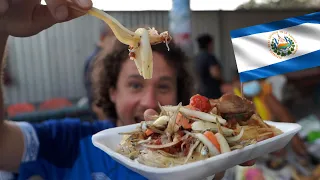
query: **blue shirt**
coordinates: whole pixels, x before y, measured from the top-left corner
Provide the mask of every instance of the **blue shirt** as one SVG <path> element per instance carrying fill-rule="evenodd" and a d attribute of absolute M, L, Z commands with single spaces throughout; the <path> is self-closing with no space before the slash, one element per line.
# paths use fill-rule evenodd
<path fill-rule="evenodd" d="M 141 180 L 147 179 L 146 178 L 134 172 L 113 160 L 113 159 L 104 152 L 93 145 L 91 140 L 92 135 L 102 130 L 115 127 L 115 125 L 109 121 L 97 121 L 92 123 L 88 122 L 81 122 L 79 119 L 68 118 L 61 120 L 49 120 L 40 124 L 32 124 L 24 122 L 18 124 L 23 133 L 25 148 L 19 172 L 19 179 L 24 180 L 34 176 L 39 176 L 46 180 L 78 180 L 82 179 L 89 180 L 124 180 L 128 179 Z"/>

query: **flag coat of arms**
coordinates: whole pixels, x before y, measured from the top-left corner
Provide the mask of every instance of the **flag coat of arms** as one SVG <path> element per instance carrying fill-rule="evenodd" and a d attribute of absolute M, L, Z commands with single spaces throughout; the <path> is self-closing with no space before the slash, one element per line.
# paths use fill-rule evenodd
<path fill-rule="evenodd" d="M 236 60 L 236 62 L 241 82 L 245 82 L 287 73 L 320 66 L 320 12 L 319 12 L 272 22 L 248 27 L 231 31 L 231 38 Z"/>

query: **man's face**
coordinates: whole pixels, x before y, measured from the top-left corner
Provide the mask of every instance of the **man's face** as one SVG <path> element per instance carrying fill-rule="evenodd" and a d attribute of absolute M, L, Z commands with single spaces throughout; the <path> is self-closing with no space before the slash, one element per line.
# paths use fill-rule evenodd
<path fill-rule="evenodd" d="M 177 89 L 176 85 L 177 83 L 175 70 L 167 64 L 162 55 L 158 53 L 154 52 L 153 54 L 154 66 L 153 75 L 152 79 L 145 80 L 139 74 L 134 61 L 130 60 L 126 60 L 122 65 L 118 80 L 117 82 L 116 89 L 110 89 L 110 96 L 111 100 L 115 103 L 116 110 L 118 117 L 117 125 L 127 125 L 137 123 L 143 121 L 143 114 L 146 109 L 154 109 L 158 110 L 158 102 L 162 105 L 175 105 L 177 102 Z"/>

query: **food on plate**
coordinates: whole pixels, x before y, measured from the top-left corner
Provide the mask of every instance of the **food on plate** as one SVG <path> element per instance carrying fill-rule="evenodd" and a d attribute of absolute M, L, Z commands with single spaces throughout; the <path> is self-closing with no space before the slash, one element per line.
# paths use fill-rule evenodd
<path fill-rule="evenodd" d="M 123 137 L 118 149 L 118 152 L 138 162 L 149 166 L 163 168 L 176 166 L 205 159 L 235 150 L 278 135 L 282 133 L 282 131 L 265 123 L 255 112 L 252 102 L 244 98 L 231 94 L 226 94 L 218 99 L 209 99 L 203 96 L 197 94 L 190 98 L 190 103 L 184 107 L 181 103 L 176 106 L 162 106 L 159 104 L 161 110 L 160 114 L 152 117 L 153 121 L 143 121 L 137 129 L 131 132 L 122 132 Z"/>
<path fill-rule="evenodd" d="M 135 61 L 135 63 L 140 75 L 145 79 L 151 79 L 153 71 L 153 59 L 151 45 L 162 43 L 166 44 L 169 51 L 169 47 L 168 45 L 172 39 L 172 38 L 167 31 L 163 32 L 159 34 L 155 28 L 149 28 L 147 29 L 143 28 L 139 28 L 134 32 L 126 28 L 119 22 L 114 18 L 108 14 L 102 11 L 95 8 L 91 8 L 87 13 L 98 18 L 104 21 L 111 29 L 118 40 L 124 44 L 129 45 L 129 55 L 130 59 Z"/>

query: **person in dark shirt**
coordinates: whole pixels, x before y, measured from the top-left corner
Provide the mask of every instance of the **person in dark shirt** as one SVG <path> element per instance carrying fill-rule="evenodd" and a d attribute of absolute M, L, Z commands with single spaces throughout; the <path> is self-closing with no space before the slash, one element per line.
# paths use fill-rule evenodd
<path fill-rule="evenodd" d="M 212 98 L 219 98 L 222 94 L 220 89 L 221 83 L 222 85 L 221 71 L 221 67 L 216 57 L 211 53 L 213 49 L 213 37 L 208 34 L 202 34 L 204 35 L 200 35 L 197 39 L 198 45 L 200 51 L 198 55 L 196 57 L 195 65 L 196 75 L 198 78 L 199 87 L 198 88 L 198 93 L 207 97 Z"/>

